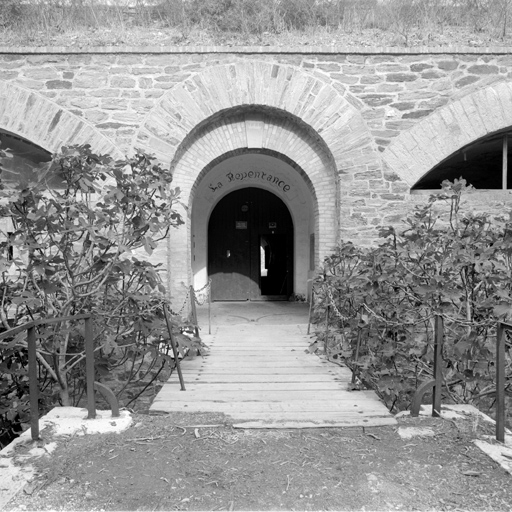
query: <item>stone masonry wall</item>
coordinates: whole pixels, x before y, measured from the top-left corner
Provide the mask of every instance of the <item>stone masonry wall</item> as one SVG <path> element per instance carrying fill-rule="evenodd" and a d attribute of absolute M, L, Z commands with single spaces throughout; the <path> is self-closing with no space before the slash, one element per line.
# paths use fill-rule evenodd
<path fill-rule="evenodd" d="M 349 159 L 342 147 L 333 153 L 339 176 L 339 236 L 367 243 L 374 239 L 377 226 L 398 222 L 419 198 L 409 194 L 416 178 L 415 169 L 427 170 L 433 163 L 422 153 L 429 153 L 437 162 L 478 137 L 512 125 L 512 109 L 507 108 L 512 99 L 512 50 L 437 49 L 416 51 L 360 50 L 348 53 L 334 49 L 301 49 L 293 50 L 249 48 L 239 49 L 216 48 L 176 50 L 103 50 L 73 53 L 65 49 L 4 51 L 0 56 L 0 85 L 12 95 L 8 106 L 0 100 L 0 128 L 17 133 L 14 117 L 19 116 L 26 120 L 19 134 L 53 152 L 66 138 L 67 129 L 42 145 L 37 121 L 45 109 L 55 109 L 52 119 L 57 125 L 63 116 L 72 116 L 78 124 L 77 140 L 91 132 L 104 144 L 126 154 L 141 146 L 156 150 L 168 164 L 184 139 L 173 139 L 158 122 L 186 126 L 182 116 L 172 105 L 181 102 L 185 113 L 187 102 L 174 93 L 178 90 L 193 93 L 192 88 L 204 87 L 201 77 L 206 72 L 213 81 L 217 69 L 238 70 L 249 62 L 268 70 L 269 75 L 260 77 L 263 84 L 285 70 L 283 79 L 302 75 L 316 85 L 306 93 L 318 99 L 323 87 L 336 92 L 361 121 L 350 133 L 355 139 Z M 334 95 L 325 93 L 325 101 L 307 102 L 312 126 L 330 123 L 336 114 L 328 110 Z M 508 204 L 508 193 L 483 193 L 475 203 L 498 211 Z M 206 119 L 222 109 L 222 97 L 202 104 L 198 119 Z M 151 123 L 153 113 L 160 108 L 167 115 Z M 30 98 L 49 100 L 31 110 Z M 321 138 L 328 131 L 327 127 L 316 130 Z M 341 132 L 338 140 L 350 136 Z M 327 146 L 336 145 L 334 136 Z"/>
<path fill-rule="evenodd" d="M 0 79 L 36 91 L 86 120 L 126 151 L 131 148 L 137 130 L 146 115 L 167 90 L 206 67 L 256 57 L 250 54 L 209 55 L 205 54 L 168 55 L 121 54 L 113 55 L 63 54 L 41 55 L 3 54 L 0 58 Z M 512 79 L 512 55 L 447 55 L 293 55 L 257 54 L 256 59 L 296 66 L 313 71 L 351 94 L 368 125 L 379 151 L 383 151 L 399 133 L 412 127 L 416 120 L 427 116 L 438 108 L 476 88 L 484 87 L 497 81 Z"/>

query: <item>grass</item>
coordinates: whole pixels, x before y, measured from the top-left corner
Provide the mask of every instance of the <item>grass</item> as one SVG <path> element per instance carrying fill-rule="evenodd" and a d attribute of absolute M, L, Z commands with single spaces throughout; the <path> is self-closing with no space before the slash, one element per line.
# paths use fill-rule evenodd
<path fill-rule="evenodd" d="M 445 0 L 336 0 L 313 2 L 306 0 L 129 0 L 92 0 L 3 0 L 0 4 L 0 44 L 32 46 L 48 45 L 85 46 L 156 44 L 180 46 L 185 45 L 249 45 L 334 44 L 376 46 L 407 46 L 448 44 L 455 37 L 455 43 L 477 46 L 511 44 L 510 23 L 512 12 L 512 0 L 467 0 L 451 3 Z"/>

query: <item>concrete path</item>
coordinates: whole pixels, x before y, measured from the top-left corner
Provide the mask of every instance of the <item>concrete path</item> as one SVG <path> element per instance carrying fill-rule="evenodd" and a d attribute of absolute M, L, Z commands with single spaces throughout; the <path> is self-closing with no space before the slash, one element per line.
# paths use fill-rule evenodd
<path fill-rule="evenodd" d="M 208 316 L 206 308 L 200 308 L 199 323 L 202 327 L 201 337 L 210 350 L 208 355 L 182 362 L 186 391 L 181 391 L 176 372 L 159 392 L 149 411 L 171 413 L 176 411 L 225 413 L 234 421 L 236 426 L 247 428 L 298 428 L 328 426 L 372 426 L 396 424 L 394 418 L 373 392 L 347 390 L 351 377 L 350 370 L 322 360 L 319 356 L 305 352 L 313 338 L 307 335 L 308 305 L 289 303 L 264 302 L 260 303 L 213 303 L 211 312 L 212 334 L 208 334 Z"/>

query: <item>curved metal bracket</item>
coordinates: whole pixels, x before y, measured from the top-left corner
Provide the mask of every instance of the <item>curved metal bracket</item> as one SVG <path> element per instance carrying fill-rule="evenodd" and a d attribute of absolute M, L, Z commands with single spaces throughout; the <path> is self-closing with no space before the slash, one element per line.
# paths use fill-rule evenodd
<path fill-rule="evenodd" d="M 100 392 L 109 404 L 112 411 L 112 417 L 119 417 L 120 415 L 119 411 L 119 407 L 117 399 L 112 390 L 105 385 L 94 380 L 94 389 Z"/>
<path fill-rule="evenodd" d="M 436 383 L 435 378 L 425 382 L 420 385 L 417 389 L 415 393 L 411 407 L 411 416 L 418 418 L 423 398 L 425 394 L 432 391 Z"/>

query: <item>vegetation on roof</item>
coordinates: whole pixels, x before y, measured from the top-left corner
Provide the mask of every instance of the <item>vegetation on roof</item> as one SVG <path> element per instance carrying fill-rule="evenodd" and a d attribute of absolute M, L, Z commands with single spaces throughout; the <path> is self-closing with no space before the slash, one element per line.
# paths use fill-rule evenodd
<path fill-rule="evenodd" d="M 509 38 L 512 0 L 374 0 L 81 0 L 3 0 L 0 4 L 0 43 L 7 45 L 70 45 L 87 46 L 118 45 L 255 45 L 326 44 L 352 46 L 434 46 L 454 44 L 476 46 L 512 44 Z"/>

